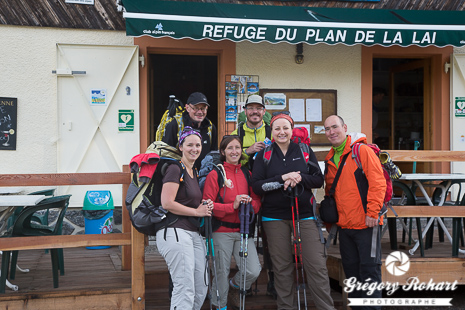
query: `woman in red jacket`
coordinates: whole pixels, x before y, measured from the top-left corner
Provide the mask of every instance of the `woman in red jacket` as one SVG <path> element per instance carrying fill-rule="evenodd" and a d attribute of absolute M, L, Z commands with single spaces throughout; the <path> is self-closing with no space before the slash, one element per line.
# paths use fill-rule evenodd
<path fill-rule="evenodd" d="M 241 166 L 240 162 L 242 158 L 242 146 L 239 136 L 225 136 L 220 144 L 220 158 L 223 163 L 225 178 L 224 186 L 220 188 L 218 182 L 219 171 L 213 170 L 207 176 L 202 198 L 214 200 L 214 210 L 213 215 L 218 228 L 213 234 L 213 238 L 216 263 L 218 267 L 217 272 L 217 279 L 213 279 L 213 291 L 216 292 L 216 281 L 218 285 L 220 300 L 217 300 L 216 294 L 212 294 L 212 301 L 215 307 L 222 310 L 226 309 L 228 296 L 233 308 L 239 307 L 240 300 L 239 295 L 241 269 L 232 279 L 228 278 L 230 271 L 231 258 L 233 254 L 240 269 L 240 258 L 241 243 L 239 209 L 240 203 L 251 203 L 255 214 L 260 210 L 260 197 L 254 194 L 248 181 L 250 177 L 250 172 Z M 247 251 L 247 258 L 245 290 L 249 289 L 251 285 L 259 276 L 261 268 L 253 239 L 249 236 Z"/>

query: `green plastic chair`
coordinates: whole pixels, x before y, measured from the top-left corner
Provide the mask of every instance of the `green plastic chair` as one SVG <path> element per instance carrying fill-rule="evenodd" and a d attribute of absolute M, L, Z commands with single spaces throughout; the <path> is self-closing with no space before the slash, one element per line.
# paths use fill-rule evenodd
<path fill-rule="evenodd" d="M 25 208 L 23 210 L 18 216 L 11 230 L 9 237 L 38 236 L 61 235 L 62 229 L 62 225 L 65 214 L 69 204 L 70 195 L 63 195 L 44 199 L 39 204 Z M 5 293 L 6 280 L 8 277 L 10 258 L 10 253 L 12 253 L 11 260 L 11 270 L 10 279 L 14 279 L 15 274 L 18 251 L 3 251 L 0 282 L 0 293 Z M 59 209 L 59 214 L 54 226 L 42 225 L 32 220 L 35 212 L 41 211 L 50 209 Z M 59 254 L 59 249 L 51 249 L 52 270 L 53 278 L 53 283 L 54 289 L 58 287 Z"/>
<path fill-rule="evenodd" d="M 42 214 L 35 214 L 33 217 L 33 221 L 35 221 L 42 224 L 43 225 L 48 225 L 48 219 L 49 211 L 47 210 Z M 13 225 L 18 215 L 20 214 L 24 207 L 17 207 L 19 208 L 15 208 L 15 210 L 13 214 L 8 218 L 8 227 L 14 226 Z M 30 195 L 44 195 L 48 197 L 49 196 L 54 196 L 55 190 L 56 189 L 45 189 L 47 190 L 42 190 L 29 193 L 27 194 Z"/>

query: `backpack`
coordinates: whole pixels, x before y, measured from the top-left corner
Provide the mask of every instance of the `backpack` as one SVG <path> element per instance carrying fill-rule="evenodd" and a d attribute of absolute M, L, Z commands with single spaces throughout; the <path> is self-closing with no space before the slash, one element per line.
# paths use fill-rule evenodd
<path fill-rule="evenodd" d="M 167 109 L 163 115 L 159 125 L 157 128 L 155 140 L 157 141 L 161 141 L 165 133 L 165 129 L 167 124 L 172 121 L 173 118 L 177 121 L 178 129 L 177 136 L 179 141 L 179 134 L 184 128 L 184 123 L 182 117 L 185 110 L 184 104 L 173 95 L 170 95 L 169 103 Z M 210 144 L 212 141 L 212 130 L 213 126 L 212 122 L 209 120 L 208 135 L 210 139 Z"/>
<path fill-rule="evenodd" d="M 243 144 L 243 140 L 245 135 L 245 131 L 243 127 L 245 123 L 243 122 L 242 122 L 238 124 L 237 131 L 237 135 L 238 135 L 240 139 L 242 144 Z M 265 122 L 265 136 L 269 139 L 271 140 L 271 127 L 267 124 Z"/>
<path fill-rule="evenodd" d="M 131 171 L 131 182 L 129 186 L 125 200 L 126 206 L 131 221 L 136 230 L 144 234 L 151 235 L 155 235 L 158 230 L 170 226 L 178 220 L 178 216 L 164 209 L 161 205 L 161 192 L 163 184 L 162 179 L 168 166 L 172 164 L 177 164 L 180 168 L 181 172 L 180 179 L 182 183 L 185 170 L 184 165 L 180 162 L 181 156 L 180 152 L 174 148 L 161 141 L 155 141 L 147 148 L 146 153 L 140 154 L 133 157 L 130 163 Z"/>
<path fill-rule="evenodd" d="M 244 111 L 240 112 L 242 113 L 239 113 L 237 121 L 238 127 L 242 122 L 242 124 L 246 122 L 246 116 Z M 268 111 L 265 111 L 265 113 L 263 117 L 263 122 L 264 120 L 265 124 L 270 125 L 271 120 L 272 116 Z"/>
<path fill-rule="evenodd" d="M 178 124 L 182 122 L 182 115 L 185 109 L 184 104 L 180 101 L 173 95 L 169 95 L 169 103 L 167 109 L 163 115 L 159 125 L 156 132 L 156 141 L 161 141 L 164 135 L 164 131 L 167 124 L 174 118 L 175 118 Z"/>
<path fill-rule="evenodd" d="M 386 190 L 384 198 L 384 205 L 382 209 L 385 209 L 391 200 L 393 195 L 393 191 L 392 180 L 398 178 L 401 174 L 399 169 L 393 164 L 390 160 L 383 163 L 380 158 L 380 164 L 383 170 L 383 174 L 386 182 Z M 355 161 L 358 167 L 363 171 L 363 169 L 360 158 L 360 148 L 363 143 L 354 143 L 352 146 L 352 157 Z M 376 144 L 366 144 L 379 158 L 381 153 L 388 156 L 390 159 L 388 152 L 382 152 Z M 397 168 L 397 173 L 393 173 L 393 165 Z M 383 212 L 385 210 L 380 210 Z"/>
<path fill-rule="evenodd" d="M 292 141 L 299 144 L 299 143 L 303 143 L 309 145 L 310 145 L 310 140 L 307 128 L 303 127 L 295 127 L 292 134 L 291 141 Z"/>

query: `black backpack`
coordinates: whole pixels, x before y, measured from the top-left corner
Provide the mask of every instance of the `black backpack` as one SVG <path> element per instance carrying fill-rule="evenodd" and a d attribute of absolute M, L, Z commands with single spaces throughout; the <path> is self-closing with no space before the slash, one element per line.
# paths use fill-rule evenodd
<path fill-rule="evenodd" d="M 180 163 L 181 154 L 174 148 L 161 141 L 156 141 L 149 146 L 145 154 L 136 155 L 131 161 L 132 180 L 129 186 L 125 200 L 126 206 L 132 223 L 136 230 L 144 234 L 151 235 L 155 235 L 158 230 L 165 228 L 174 223 L 178 220 L 178 216 L 164 209 L 161 205 L 161 192 L 163 184 L 162 179 L 169 165 L 174 164 L 178 165 L 181 170 L 180 179 L 182 183 L 185 167 Z M 149 176 L 143 173 L 143 169 L 135 162 L 135 158 L 141 155 L 148 155 L 144 164 L 150 166 L 154 170 L 153 175 Z"/>

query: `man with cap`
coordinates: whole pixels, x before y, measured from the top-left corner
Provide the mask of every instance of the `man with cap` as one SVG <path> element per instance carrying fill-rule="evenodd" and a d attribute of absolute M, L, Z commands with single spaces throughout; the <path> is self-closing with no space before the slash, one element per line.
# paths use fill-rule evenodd
<path fill-rule="evenodd" d="M 247 122 L 239 123 L 238 128 L 231 133 L 233 135 L 238 135 L 242 142 L 244 155 L 246 159 L 242 162 L 243 165 L 249 162 L 249 157 L 252 157 L 258 152 L 266 146 L 264 142 L 266 138 L 271 139 L 271 128 L 262 120 L 266 112 L 264 103 L 262 97 L 258 95 L 250 95 L 248 98 L 244 107 Z"/>
<path fill-rule="evenodd" d="M 179 134 L 185 126 L 189 126 L 199 131 L 202 138 L 202 151 L 194 166 L 199 170 L 200 168 L 201 161 L 209 151 L 218 149 L 217 140 L 217 130 L 215 126 L 206 116 L 209 105 L 206 96 L 200 92 L 194 92 L 189 97 L 182 116 L 181 123 L 178 124 L 177 120 L 174 118 L 166 125 L 162 141 L 176 148 L 177 146 L 179 138 Z"/>

